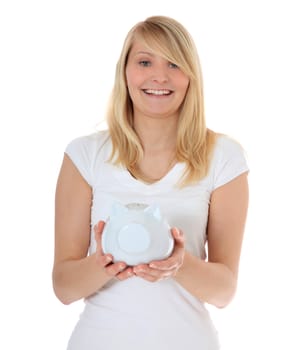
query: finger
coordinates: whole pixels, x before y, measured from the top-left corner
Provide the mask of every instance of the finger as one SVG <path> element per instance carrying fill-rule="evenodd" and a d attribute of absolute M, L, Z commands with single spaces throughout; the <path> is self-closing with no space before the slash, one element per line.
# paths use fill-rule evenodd
<path fill-rule="evenodd" d="M 177 269 L 182 265 L 185 252 L 184 247 L 180 245 L 176 245 L 171 256 L 168 258 L 163 260 L 151 261 L 149 265 L 150 268 L 161 270 L 165 270 L 167 271 Z"/>
<path fill-rule="evenodd" d="M 101 237 L 105 224 L 105 222 L 104 221 L 100 221 L 94 226 L 94 230 L 95 236 L 96 241 L 101 239 Z"/>
<path fill-rule="evenodd" d="M 175 241 L 175 245 L 179 245 L 180 247 L 184 247 L 184 236 L 182 231 L 175 227 L 171 229 L 171 232 Z"/>
<path fill-rule="evenodd" d="M 144 264 L 139 264 L 141 265 L 137 265 L 133 267 L 133 271 L 135 275 L 138 275 L 143 273 L 147 273 L 148 270 L 150 270 L 152 269 L 148 266 L 150 265 Z"/>
<path fill-rule="evenodd" d="M 99 221 L 94 227 L 95 238 L 96 242 L 96 249 L 99 254 L 103 254 L 101 244 L 101 239 L 103 231 L 105 224 L 105 222 L 103 221 Z"/>
<path fill-rule="evenodd" d="M 155 269 L 163 271 L 169 271 L 177 268 L 179 264 L 179 260 L 178 258 L 173 256 L 174 257 L 161 261 L 153 261 L 148 265 L 153 269 Z"/>
<path fill-rule="evenodd" d="M 159 280 L 153 276 L 146 274 L 141 273 L 140 275 L 137 275 L 138 277 L 143 278 L 143 279 L 148 281 L 151 282 L 155 282 Z"/>
<path fill-rule="evenodd" d="M 160 281 L 167 278 L 171 276 L 171 274 L 170 273 L 166 274 L 158 274 L 154 275 L 152 274 L 146 273 L 140 272 L 142 273 L 137 274 L 137 276 L 146 280 L 150 282 L 155 282 Z"/>
<path fill-rule="evenodd" d="M 127 267 L 126 269 L 116 275 L 116 278 L 122 281 L 123 280 L 127 279 L 135 275 L 134 274 L 132 267 L 131 269 L 131 267 Z"/>
<path fill-rule="evenodd" d="M 140 277 L 146 278 L 145 277 L 147 276 L 152 277 L 158 280 L 171 274 L 170 273 L 169 271 L 164 271 L 157 269 L 150 268 L 148 265 L 144 265 L 143 267 L 138 267 L 138 266 L 133 269 L 135 274 Z"/>
<path fill-rule="evenodd" d="M 97 260 L 98 264 L 102 266 L 102 267 L 106 267 L 108 265 L 112 262 L 113 258 L 110 254 L 106 254 L 108 255 L 102 255 L 98 256 Z"/>
<path fill-rule="evenodd" d="M 117 275 L 127 268 L 127 265 L 123 262 L 119 262 L 111 264 L 110 265 L 105 267 L 105 270 L 108 275 L 113 276 L 113 277 Z"/>

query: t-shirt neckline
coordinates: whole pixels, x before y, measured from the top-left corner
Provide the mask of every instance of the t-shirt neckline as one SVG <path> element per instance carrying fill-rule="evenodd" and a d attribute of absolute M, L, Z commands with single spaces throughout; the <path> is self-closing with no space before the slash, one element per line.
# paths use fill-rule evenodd
<path fill-rule="evenodd" d="M 182 176 L 182 171 L 184 167 L 184 163 L 177 163 L 173 165 L 173 166 L 162 178 L 155 182 L 151 183 L 147 183 L 141 180 L 135 178 L 129 171 L 129 170 L 122 166 L 121 165 L 118 174 L 121 179 L 126 183 L 131 184 L 129 185 L 148 189 L 152 189 L 168 185 L 175 185 L 180 178 L 181 174 Z"/>

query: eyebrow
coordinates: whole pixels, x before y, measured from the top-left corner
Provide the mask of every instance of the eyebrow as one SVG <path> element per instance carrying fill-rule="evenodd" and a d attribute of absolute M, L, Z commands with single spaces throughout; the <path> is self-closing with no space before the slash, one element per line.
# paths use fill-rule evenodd
<path fill-rule="evenodd" d="M 150 52 L 144 51 L 139 51 L 135 53 L 136 56 L 139 55 L 143 54 L 144 55 L 154 56 L 155 55 Z"/>

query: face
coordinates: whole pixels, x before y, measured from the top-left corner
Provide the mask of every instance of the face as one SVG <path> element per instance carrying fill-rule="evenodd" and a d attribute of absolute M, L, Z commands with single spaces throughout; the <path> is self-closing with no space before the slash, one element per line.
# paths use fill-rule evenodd
<path fill-rule="evenodd" d="M 168 61 L 160 56 L 153 53 L 144 46 L 137 42 L 135 42 L 129 54 L 126 70 L 126 77 L 129 94 L 133 103 L 134 117 L 143 116 L 157 118 L 178 117 L 180 107 L 184 99 L 189 83 L 189 78 L 174 64 Z"/>

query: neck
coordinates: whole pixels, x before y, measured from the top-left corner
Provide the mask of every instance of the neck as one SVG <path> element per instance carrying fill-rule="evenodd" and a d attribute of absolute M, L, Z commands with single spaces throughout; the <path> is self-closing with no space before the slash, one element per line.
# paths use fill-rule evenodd
<path fill-rule="evenodd" d="M 176 142 L 177 128 L 177 119 L 175 118 L 162 119 L 152 118 L 134 118 L 134 128 L 140 139 L 143 145 L 144 151 L 171 150 L 175 149 Z"/>

